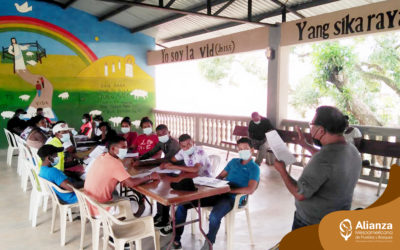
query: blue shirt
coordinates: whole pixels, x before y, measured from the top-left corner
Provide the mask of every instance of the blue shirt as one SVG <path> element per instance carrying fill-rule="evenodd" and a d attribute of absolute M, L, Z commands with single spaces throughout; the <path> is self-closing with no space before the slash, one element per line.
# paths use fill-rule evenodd
<path fill-rule="evenodd" d="M 258 182 L 259 182 L 260 176 L 260 170 L 258 165 L 252 160 L 245 165 L 240 164 L 242 163 L 240 158 L 233 158 L 227 165 L 224 170 L 228 173 L 228 174 L 225 179 L 230 182 L 230 184 L 236 188 L 244 187 L 248 187 L 248 183 L 250 180 L 254 180 Z M 231 194 L 233 198 L 237 195 L 235 194 Z M 243 197 L 240 202 L 242 202 L 242 201 L 244 197 Z"/>
<path fill-rule="evenodd" d="M 66 175 L 61 171 L 58 169 L 53 167 L 43 166 L 40 169 L 40 171 L 39 176 L 45 179 L 54 183 L 58 186 L 64 181 L 68 179 Z M 59 198 L 64 202 L 68 204 L 70 204 L 78 202 L 76 196 L 74 192 L 68 193 L 61 193 L 56 190 L 54 190 Z"/>

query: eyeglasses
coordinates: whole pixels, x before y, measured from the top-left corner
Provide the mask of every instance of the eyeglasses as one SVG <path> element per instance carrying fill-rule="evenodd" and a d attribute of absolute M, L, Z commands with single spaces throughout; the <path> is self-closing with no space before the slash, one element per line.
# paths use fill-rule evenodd
<path fill-rule="evenodd" d="M 316 123 L 310 122 L 309 125 L 309 127 L 314 126 L 322 126 Z"/>

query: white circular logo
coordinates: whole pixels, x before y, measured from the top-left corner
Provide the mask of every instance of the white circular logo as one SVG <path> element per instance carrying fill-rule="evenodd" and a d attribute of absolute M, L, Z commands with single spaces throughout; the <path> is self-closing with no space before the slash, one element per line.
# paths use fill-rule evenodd
<path fill-rule="evenodd" d="M 345 240 L 346 242 L 349 239 L 352 234 L 352 225 L 350 220 L 348 219 L 344 219 L 344 220 L 340 222 L 339 228 L 340 230 L 340 234 Z"/>

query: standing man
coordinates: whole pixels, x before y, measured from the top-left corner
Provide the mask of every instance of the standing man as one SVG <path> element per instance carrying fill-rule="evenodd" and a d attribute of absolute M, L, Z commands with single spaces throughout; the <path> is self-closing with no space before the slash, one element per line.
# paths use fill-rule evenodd
<path fill-rule="evenodd" d="M 250 138 L 254 147 L 254 148 L 258 150 L 257 156 L 255 162 L 260 166 L 265 158 L 267 157 L 268 144 L 267 141 L 265 134 L 266 133 L 274 129 L 275 129 L 272 125 L 269 119 L 262 117 L 257 113 L 259 112 L 253 112 L 251 116 L 252 120 L 250 121 L 248 130 Z"/>
<path fill-rule="evenodd" d="M 346 143 L 343 133 L 346 127 L 346 121 L 345 117 L 337 108 L 328 106 L 321 106 L 317 108 L 315 116 L 310 124 L 311 130 L 310 132 L 315 145 L 321 146 L 321 150 L 313 155 L 311 159 L 308 163 L 298 181 L 296 181 L 289 175 L 283 162 L 275 161 L 274 166 L 281 176 L 290 193 L 295 197 L 295 203 L 296 209 L 292 226 L 292 230 L 309 225 L 318 224 L 324 216 L 332 212 L 340 210 L 349 210 L 351 206 L 354 189 L 360 175 L 361 167 L 361 159 L 358 151 L 352 143 Z"/>

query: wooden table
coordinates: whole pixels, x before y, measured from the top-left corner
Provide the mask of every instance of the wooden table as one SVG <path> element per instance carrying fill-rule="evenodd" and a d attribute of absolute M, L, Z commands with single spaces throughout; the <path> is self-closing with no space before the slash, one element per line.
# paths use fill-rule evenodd
<path fill-rule="evenodd" d="M 201 208 L 200 199 L 226 193 L 230 191 L 230 187 L 226 186 L 219 188 L 215 188 L 204 186 L 195 186 L 199 189 L 196 191 L 183 191 L 173 190 L 170 186 L 170 182 L 178 182 L 185 178 L 193 178 L 197 176 L 197 174 L 191 173 L 182 173 L 177 177 L 172 177 L 165 174 L 160 174 L 161 179 L 159 181 L 155 181 L 140 185 L 133 189 L 149 197 L 166 206 L 171 206 L 172 222 L 173 234 L 167 249 L 170 249 L 174 240 L 176 233 L 176 227 L 182 227 L 188 224 L 199 222 L 199 226 L 200 232 L 204 235 L 210 246 L 212 250 L 212 243 L 207 238 L 205 233 L 202 228 L 201 219 Z M 198 215 L 198 219 L 192 220 L 176 226 L 175 215 L 176 206 L 180 204 L 188 203 L 197 200 L 198 202 L 198 206 L 194 208 Z M 127 171 L 132 175 L 148 170 L 155 166 L 150 167 L 141 167 L 131 168 Z"/>

